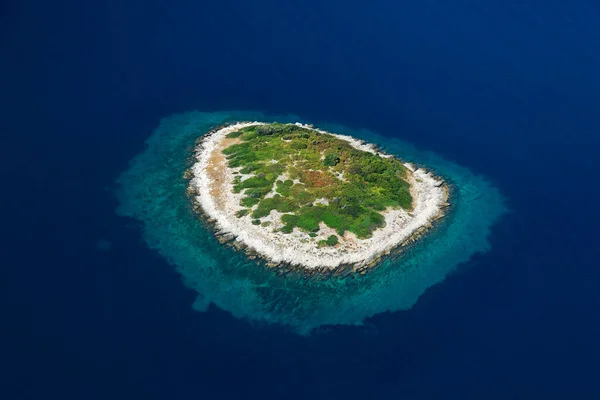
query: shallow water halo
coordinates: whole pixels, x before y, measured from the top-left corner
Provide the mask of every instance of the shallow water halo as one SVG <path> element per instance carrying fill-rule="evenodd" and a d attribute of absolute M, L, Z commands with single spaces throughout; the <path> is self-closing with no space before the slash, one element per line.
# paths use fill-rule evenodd
<path fill-rule="evenodd" d="M 194 111 L 165 117 L 146 142 L 145 149 L 131 160 L 129 168 L 118 177 L 118 214 L 136 219 L 143 223 L 143 237 L 148 246 L 158 252 L 176 267 L 186 285 L 199 293 L 193 308 L 203 312 L 212 303 L 236 317 L 261 322 L 282 324 L 301 334 L 307 334 L 321 325 L 344 324 L 361 324 L 368 317 L 383 312 L 411 308 L 427 288 L 443 280 L 458 264 L 468 261 L 473 254 L 490 250 L 488 236 L 492 226 L 506 210 L 503 197 L 488 181 L 465 168 L 445 160 L 433 153 L 420 151 L 397 139 L 387 139 L 368 130 L 349 129 L 336 124 L 319 124 L 318 128 L 334 133 L 345 134 L 383 147 L 387 153 L 431 170 L 452 184 L 452 212 L 423 238 L 396 257 L 389 257 L 366 275 L 351 274 L 308 279 L 300 273 L 279 274 L 277 269 L 264 268 L 259 261 L 250 260 L 246 255 L 218 242 L 211 228 L 194 213 L 186 192 L 188 182 L 184 178 L 184 173 L 193 162 L 193 155 L 196 139 L 220 125 L 237 121 L 290 122 L 310 123 L 292 115 L 268 115 L 258 112 L 225 111 L 221 112 L 200 112 Z"/>

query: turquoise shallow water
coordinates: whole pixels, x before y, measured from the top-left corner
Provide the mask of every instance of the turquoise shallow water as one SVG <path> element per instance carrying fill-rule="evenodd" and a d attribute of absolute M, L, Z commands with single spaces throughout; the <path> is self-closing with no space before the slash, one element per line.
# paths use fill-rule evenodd
<path fill-rule="evenodd" d="M 245 255 L 220 244 L 206 225 L 193 212 L 185 192 L 187 184 L 182 175 L 191 164 L 195 139 L 216 126 L 228 122 L 248 120 L 310 123 L 292 115 L 266 115 L 255 112 L 189 112 L 165 118 L 147 141 L 146 149 L 132 160 L 129 167 L 118 179 L 119 214 L 142 221 L 144 238 L 148 246 L 156 250 L 178 269 L 186 285 L 196 290 L 198 295 L 194 308 L 202 312 L 212 303 L 238 317 L 257 322 L 282 324 L 303 335 L 322 325 L 341 324 L 361 324 L 368 317 L 381 312 L 411 308 L 427 288 L 441 281 L 460 264 L 468 260 L 476 253 L 491 250 L 487 238 L 494 223 L 507 211 L 503 195 L 485 179 L 430 152 L 421 151 L 397 139 L 388 139 L 367 130 L 355 130 L 332 124 L 319 124 L 319 128 L 356 137 L 378 145 L 390 154 L 425 167 L 444 177 L 452 186 L 452 212 L 423 239 L 397 257 L 385 259 L 379 266 L 363 276 L 355 274 L 342 277 L 307 277 L 299 273 L 289 273 L 283 276 L 248 259 Z"/>

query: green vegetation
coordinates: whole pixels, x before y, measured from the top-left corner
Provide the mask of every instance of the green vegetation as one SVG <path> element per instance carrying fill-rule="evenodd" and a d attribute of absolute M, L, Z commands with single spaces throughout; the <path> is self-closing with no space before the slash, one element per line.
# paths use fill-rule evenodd
<path fill-rule="evenodd" d="M 239 210 L 236 214 L 236 217 L 240 218 L 248 214 L 251 211 L 248 209 L 241 209 L 243 210 Z"/>
<path fill-rule="evenodd" d="M 326 239 L 328 240 L 320 240 L 318 243 L 319 246 L 334 246 L 338 244 L 339 242 L 338 237 L 335 235 L 331 235 Z"/>
<path fill-rule="evenodd" d="M 233 192 L 245 194 L 240 204 L 247 208 L 237 213 L 238 217 L 250 214 L 254 224 L 259 224 L 261 219 L 274 210 L 281 212 L 284 225 L 281 232 L 289 233 L 296 227 L 316 237 L 321 222 L 333 229 L 341 236 L 347 231 L 353 232 L 359 238 L 369 238 L 375 229 L 384 226 L 385 222 L 381 213 L 388 207 L 410 209 L 412 201 L 409 183 L 405 181 L 406 169 L 398 159 L 384 157 L 356 149 L 346 142 L 328 134 L 324 134 L 294 125 L 273 123 L 275 124 L 250 126 L 229 134 L 228 137 L 240 139 L 240 143 L 233 144 L 224 150 L 230 168 L 241 168 L 239 173 L 250 176 L 245 179 L 240 175 L 235 176 Z M 338 242 L 337 235 L 332 235 L 326 240 L 319 241 L 319 245 L 335 246 Z M 273 190 L 274 196 L 264 197 Z"/>

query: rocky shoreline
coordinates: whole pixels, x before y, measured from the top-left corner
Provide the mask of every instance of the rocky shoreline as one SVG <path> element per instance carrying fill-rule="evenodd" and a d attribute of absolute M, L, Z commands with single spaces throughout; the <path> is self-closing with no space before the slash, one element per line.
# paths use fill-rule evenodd
<path fill-rule="evenodd" d="M 256 231 L 248 241 L 248 236 L 244 229 L 258 230 L 262 227 L 250 226 L 245 227 L 234 215 L 237 198 L 224 196 L 227 207 L 222 210 L 217 210 L 209 192 L 211 181 L 206 177 L 207 158 L 214 149 L 215 144 L 227 133 L 259 122 L 246 122 L 217 127 L 196 140 L 195 164 L 185 172 L 185 178 L 189 180 L 187 192 L 190 198 L 193 208 L 212 228 L 218 241 L 240 251 L 245 251 L 249 259 L 263 261 L 267 268 L 277 268 L 277 274 L 283 274 L 293 271 L 302 271 L 305 276 L 331 274 L 338 276 L 355 273 L 366 274 L 369 269 L 379 264 L 384 257 L 394 257 L 418 241 L 441 219 L 449 213 L 449 206 L 450 189 L 447 183 L 424 169 L 405 164 L 411 171 L 411 189 L 415 188 L 416 203 L 409 218 L 397 212 L 397 216 L 387 217 L 388 226 L 379 229 L 378 238 L 365 247 L 360 257 L 355 254 L 348 258 L 347 254 L 324 249 L 330 253 L 317 254 L 312 248 L 308 255 L 301 246 L 296 246 L 297 255 L 287 247 L 287 257 L 282 257 L 280 246 L 285 246 L 286 242 L 272 245 L 279 238 L 265 229 L 258 231 L 267 240 L 273 240 L 267 246 L 255 239 Z M 347 136 L 331 134 L 347 141 L 353 146 L 361 150 L 378 153 L 386 157 L 391 157 L 372 145 Z M 420 214 L 425 214 L 420 224 L 415 227 L 407 227 Z M 404 238 L 397 232 L 405 227 Z M 313 130 L 312 126 L 302 125 Z M 327 263 L 321 261 L 328 257 Z M 338 254 L 343 254 L 335 259 Z M 331 133 L 318 130 L 323 133 Z"/>

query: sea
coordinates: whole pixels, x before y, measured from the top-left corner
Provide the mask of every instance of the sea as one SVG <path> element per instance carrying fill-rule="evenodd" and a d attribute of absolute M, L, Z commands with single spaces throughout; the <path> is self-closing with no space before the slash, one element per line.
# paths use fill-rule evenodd
<path fill-rule="evenodd" d="M 0 213 L 0 399 L 405 399 L 600 399 L 600 350 L 600 166 L 600 3 L 591 0 L 405 1 L 144 0 L 74 1 L 8 0 L 0 4 Z M 337 327 L 302 337 L 279 326 L 258 326 L 211 305 L 205 313 L 191 308 L 197 295 L 163 257 L 143 243 L 139 222 L 116 215 L 115 181 L 165 116 L 195 110 L 210 112 L 236 110 L 298 115 L 316 124 L 334 123 L 398 139 L 466 167 L 490 181 L 505 196 L 508 212 L 491 228 L 489 251 L 477 254 L 422 294 L 413 308 L 374 315 L 361 326 Z"/>

